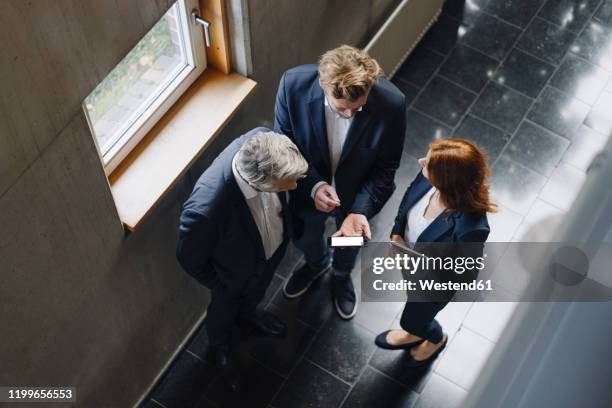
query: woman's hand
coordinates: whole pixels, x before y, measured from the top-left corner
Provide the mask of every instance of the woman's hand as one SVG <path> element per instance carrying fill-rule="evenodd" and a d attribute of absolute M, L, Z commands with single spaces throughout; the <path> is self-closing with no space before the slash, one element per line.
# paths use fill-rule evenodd
<path fill-rule="evenodd" d="M 406 245 L 406 244 L 405 240 L 401 236 L 397 234 L 393 234 L 392 236 L 391 234 L 391 241 L 394 242 L 404 245 Z"/>

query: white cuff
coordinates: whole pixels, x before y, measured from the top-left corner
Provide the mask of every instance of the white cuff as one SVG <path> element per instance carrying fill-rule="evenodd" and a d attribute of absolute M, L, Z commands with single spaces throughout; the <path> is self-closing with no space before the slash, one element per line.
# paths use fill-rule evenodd
<path fill-rule="evenodd" d="M 314 201 L 316 192 L 318 189 L 318 188 L 322 186 L 322 185 L 329 184 L 324 181 L 319 181 L 321 182 L 316 183 L 313 187 L 311 191 L 311 197 Z"/>

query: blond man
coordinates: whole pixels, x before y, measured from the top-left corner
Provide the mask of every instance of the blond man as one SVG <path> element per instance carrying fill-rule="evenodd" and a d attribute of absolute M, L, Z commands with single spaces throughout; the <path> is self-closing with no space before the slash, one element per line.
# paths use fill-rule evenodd
<path fill-rule="evenodd" d="M 292 194 L 290 205 L 301 221 L 301 232 L 296 229 L 295 244 L 304 253 L 306 265 L 293 273 L 284 286 L 284 294 L 289 298 L 295 298 L 305 293 L 313 282 L 331 269 L 332 294 L 337 312 L 344 319 L 351 319 L 356 313 L 357 302 L 350 274 L 354 266 L 359 250 L 354 248 L 338 250 L 332 255 L 324 235 L 327 217 L 334 216 L 338 230 L 335 235 L 372 237 L 368 220 L 379 212 L 394 190 L 393 178 L 400 162 L 405 132 L 405 97 L 395 86 L 382 77 L 382 70 L 376 61 L 361 50 L 344 45 L 322 54 L 318 65 L 312 64 L 299 66 L 285 72 L 280 82 L 275 105 L 275 131 L 285 134 L 293 140 L 309 164 L 307 176 Z"/>

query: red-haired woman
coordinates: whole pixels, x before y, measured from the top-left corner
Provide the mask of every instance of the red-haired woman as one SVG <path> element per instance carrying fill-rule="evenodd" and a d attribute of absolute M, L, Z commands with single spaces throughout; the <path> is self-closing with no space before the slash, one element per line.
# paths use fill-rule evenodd
<path fill-rule="evenodd" d="M 485 242 L 490 231 L 486 212 L 496 212 L 496 207 L 489 199 L 489 188 L 487 180 L 490 173 L 485 153 L 466 140 L 457 138 L 437 140 L 431 143 L 426 157 L 418 160 L 423 168 L 408 188 L 401 202 L 391 235 L 391 240 L 412 247 L 418 246 L 422 243 L 442 243 L 451 244 L 469 242 Z M 401 329 L 385 331 L 377 336 L 376 343 L 380 348 L 409 350 L 409 360 L 406 364 L 413 367 L 424 365 L 434 360 L 446 345 L 448 338 L 435 318 L 438 312 L 446 306 L 447 302 L 407 302 L 400 320 Z"/>

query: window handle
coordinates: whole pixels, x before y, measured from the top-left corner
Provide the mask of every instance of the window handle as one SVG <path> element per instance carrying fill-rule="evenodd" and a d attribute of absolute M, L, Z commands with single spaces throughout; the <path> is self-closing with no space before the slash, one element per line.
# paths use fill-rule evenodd
<path fill-rule="evenodd" d="M 210 47 L 211 46 L 211 42 L 210 27 L 211 23 L 205 20 L 198 14 L 198 10 L 197 9 L 193 9 L 191 14 L 194 22 L 196 24 L 202 25 L 204 30 L 205 41 L 206 47 Z"/>

